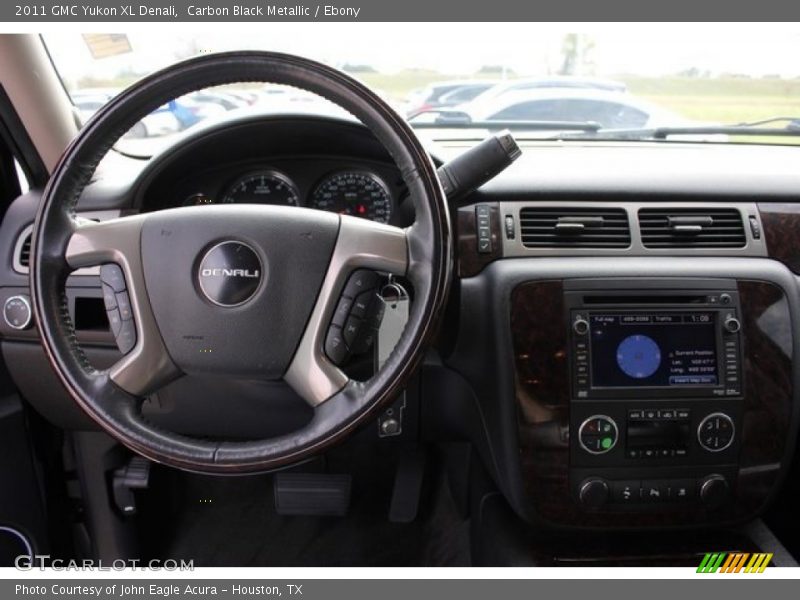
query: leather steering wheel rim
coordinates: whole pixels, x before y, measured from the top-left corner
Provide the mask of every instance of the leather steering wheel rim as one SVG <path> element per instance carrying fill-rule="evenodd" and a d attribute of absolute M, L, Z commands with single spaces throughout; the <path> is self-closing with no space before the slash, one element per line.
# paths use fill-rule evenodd
<path fill-rule="evenodd" d="M 369 419 L 398 394 L 418 364 L 444 310 L 452 269 L 452 242 L 446 201 L 432 161 L 407 123 L 373 92 L 352 78 L 324 64 L 285 54 L 249 51 L 204 55 L 169 67 L 134 84 L 100 109 L 66 150 L 44 192 L 33 228 L 31 287 L 34 312 L 45 351 L 57 375 L 77 404 L 105 431 L 132 450 L 152 460 L 191 471 L 210 473 L 244 473 L 270 470 L 305 460 L 340 440 Z M 416 222 L 407 229 L 380 226 L 350 217 L 317 217 L 301 209 L 218 209 L 221 219 L 276 219 L 336 231 L 335 244 L 316 300 L 284 377 L 315 409 L 311 421 L 299 430 L 269 440 L 225 441 L 194 438 L 162 430 L 140 416 L 142 398 L 181 374 L 167 349 L 153 316 L 146 263 L 142 263 L 142 240 L 160 219 L 202 218 L 193 212 L 151 213 L 99 223 L 85 223 L 75 214 L 75 206 L 102 158 L 131 126 L 167 101 L 202 88 L 240 82 L 266 82 L 305 89 L 337 104 L 359 119 L 382 143 L 398 167 L 416 211 Z M 322 331 L 349 273 L 358 268 L 398 271 L 412 282 L 415 292 L 408 323 L 392 354 L 370 380 L 361 383 L 346 378 L 327 361 L 320 347 Z M 98 371 L 91 366 L 78 345 L 66 302 L 65 285 L 69 273 L 78 267 L 111 262 L 120 264 L 131 289 L 137 336 L 135 349 L 109 370 Z M 301 211 L 297 218 L 281 211 Z"/>

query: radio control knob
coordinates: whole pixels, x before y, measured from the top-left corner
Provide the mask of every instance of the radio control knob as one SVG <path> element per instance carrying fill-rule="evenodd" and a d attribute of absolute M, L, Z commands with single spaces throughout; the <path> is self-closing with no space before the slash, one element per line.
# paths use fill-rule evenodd
<path fill-rule="evenodd" d="M 589 322 L 584 318 L 579 316 L 574 319 L 573 325 L 573 330 L 579 335 L 586 335 L 589 331 Z"/>
<path fill-rule="evenodd" d="M 724 329 L 730 333 L 735 333 L 739 332 L 741 328 L 741 324 L 739 320 L 731 315 L 730 315 L 725 318 L 723 323 Z"/>
<path fill-rule="evenodd" d="M 5 302 L 3 308 L 3 316 L 7 325 L 16 330 L 24 330 L 30 327 L 32 323 L 32 311 L 29 297 L 25 295 L 16 295 L 8 298 Z"/>
<path fill-rule="evenodd" d="M 608 499 L 609 495 L 609 486 L 603 479 L 592 477 L 585 480 L 580 484 L 579 493 L 579 501 L 584 507 L 591 508 L 598 508 L 604 505 Z"/>
<path fill-rule="evenodd" d="M 729 486 L 725 478 L 719 474 L 713 474 L 704 478 L 701 482 L 699 488 L 700 499 L 705 506 L 712 509 L 718 508 L 726 502 L 729 496 Z"/>

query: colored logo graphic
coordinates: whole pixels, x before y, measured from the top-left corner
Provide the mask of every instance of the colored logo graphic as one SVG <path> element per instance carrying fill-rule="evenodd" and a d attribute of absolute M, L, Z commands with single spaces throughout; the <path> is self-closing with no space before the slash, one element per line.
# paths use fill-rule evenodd
<path fill-rule="evenodd" d="M 643 335 L 633 335 L 624 339 L 617 348 L 617 363 L 621 370 L 630 377 L 637 379 L 643 379 L 652 375 L 659 368 L 661 361 L 661 353 L 658 344 L 650 337 Z"/>
<path fill-rule="evenodd" d="M 707 553 L 697 569 L 696 573 L 763 573 L 769 564 L 774 553 Z"/>

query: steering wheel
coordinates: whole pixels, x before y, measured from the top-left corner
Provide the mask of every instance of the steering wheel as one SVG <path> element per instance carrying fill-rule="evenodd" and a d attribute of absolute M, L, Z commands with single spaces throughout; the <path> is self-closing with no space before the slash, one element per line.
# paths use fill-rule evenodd
<path fill-rule="evenodd" d="M 265 471 L 304 460 L 347 436 L 395 397 L 417 365 L 444 309 L 452 268 L 452 244 L 446 200 L 431 160 L 407 123 L 370 89 L 331 67 L 291 55 L 262 52 L 234 52 L 201 56 L 169 67 L 134 84 L 99 110 L 67 149 L 45 189 L 33 229 L 31 288 L 35 315 L 48 360 L 77 404 L 110 435 L 132 450 L 152 460 L 187 470 L 211 473 L 241 473 Z M 342 107 L 366 125 L 387 150 L 400 171 L 417 214 L 413 226 L 403 229 L 352 217 L 303 208 L 254 205 L 221 205 L 173 209 L 97 222 L 80 219 L 74 206 L 106 152 L 139 120 L 173 98 L 202 88 L 240 82 L 268 82 L 308 90 Z M 198 373 L 254 379 L 284 380 L 314 409 L 312 418 L 300 430 L 265 440 L 225 441 L 195 438 L 164 430 L 147 421 L 141 414 L 142 400 L 182 374 Z M 347 286 L 359 286 L 374 276 L 374 271 L 405 276 L 415 290 L 407 325 L 392 354 L 367 382 L 352 381 L 325 353 L 325 339 L 340 297 Z M 65 281 L 72 270 L 100 264 L 108 306 L 118 305 L 110 321 L 124 356 L 108 370 L 94 370 L 78 345 L 65 297 Z"/>

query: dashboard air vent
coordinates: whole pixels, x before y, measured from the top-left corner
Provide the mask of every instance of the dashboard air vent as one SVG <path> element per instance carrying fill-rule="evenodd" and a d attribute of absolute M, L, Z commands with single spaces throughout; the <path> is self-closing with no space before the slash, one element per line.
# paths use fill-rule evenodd
<path fill-rule="evenodd" d="M 746 246 L 746 237 L 741 215 L 737 208 L 641 208 L 638 215 L 643 246 L 650 248 L 739 248 Z"/>
<path fill-rule="evenodd" d="M 19 247 L 18 256 L 18 264 L 25 269 L 28 269 L 30 265 L 30 260 L 31 244 L 32 236 L 29 231 L 25 236 L 24 240 Z"/>
<path fill-rule="evenodd" d="M 561 206 L 557 207 L 539 207 L 532 206 L 521 208 L 520 213 L 521 241 L 526 248 L 625 248 L 630 246 L 630 230 L 626 210 L 616 208 L 590 208 Z"/>

